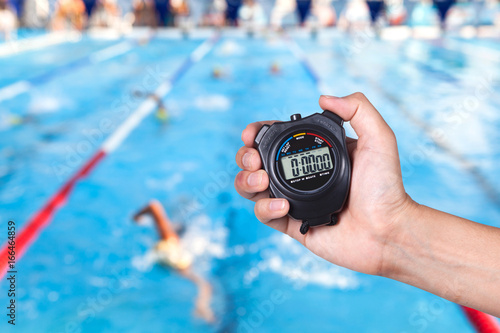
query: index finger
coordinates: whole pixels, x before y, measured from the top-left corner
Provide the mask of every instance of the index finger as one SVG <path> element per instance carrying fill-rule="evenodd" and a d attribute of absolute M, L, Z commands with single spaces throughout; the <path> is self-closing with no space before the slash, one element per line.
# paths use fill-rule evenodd
<path fill-rule="evenodd" d="M 263 125 L 270 125 L 278 121 L 261 121 L 259 122 L 255 122 L 248 125 L 243 131 L 241 137 L 242 140 L 247 147 L 253 147 L 255 137 Z"/>

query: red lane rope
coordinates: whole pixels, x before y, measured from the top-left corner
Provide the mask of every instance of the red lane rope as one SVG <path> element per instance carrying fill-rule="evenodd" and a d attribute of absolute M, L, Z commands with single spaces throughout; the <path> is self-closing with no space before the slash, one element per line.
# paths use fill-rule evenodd
<path fill-rule="evenodd" d="M 37 213 L 16 236 L 15 241 L 15 252 L 16 264 L 32 243 L 38 236 L 43 229 L 48 225 L 52 217 L 60 207 L 62 207 L 67 200 L 69 195 L 79 180 L 87 176 L 90 171 L 97 165 L 106 154 L 101 149 L 75 174 L 66 182 Z M 0 277 L 3 277 L 9 269 L 8 260 L 8 244 L 5 244 L 0 252 Z"/>
<path fill-rule="evenodd" d="M 462 306 L 464 312 L 478 333 L 500 333 L 500 325 L 497 320 L 493 317 L 477 310 Z"/>
<path fill-rule="evenodd" d="M 155 92 L 154 96 L 148 97 L 118 128 L 111 136 L 106 139 L 93 157 L 70 179 L 50 199 L 23 228 L 15 237 L 15 257 L 17 262 L 29 247 L 38 237 L 40 233 L 50 222 L 53 216 L 64 204 L 67 200 L 77 181 L 83 178 L 108 154 L 117 148 L 130 133 L 142 120 L 146 116 L 154 110 L 157 103 L 156 99 L 164 97 L 170 90 L 175 82 L 193 65 L 200 60 L 212 49 L 219 39 L 219 33 L 212 38 L 207 40 L 194 50 L 178 69 L 171 78 L 160 85 Z M 7 242 L 0 251 L 0 278 L 4 277 L 9 270 L 8 253 L 9 255 L 9 243 Z"/>

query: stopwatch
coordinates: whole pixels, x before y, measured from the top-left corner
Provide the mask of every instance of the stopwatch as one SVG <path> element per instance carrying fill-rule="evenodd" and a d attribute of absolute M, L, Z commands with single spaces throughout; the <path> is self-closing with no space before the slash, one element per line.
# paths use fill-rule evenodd
<path fill-rule="evenodd" d="M 263 125 L 254 140 L 254 144 L 260 155 L 264 169 L 268 174 L 270 182 L 269 187 L 271 197 L 287 199 L 290 203 L 289 216 L 302 222 L 300 233 L 305 234 L 312 227 L 324 225 L 335 225 L 338 220 L 338 214 L 342 209 L 345 203 L 349 192 L 351 172 L 351 165 L 346 142 L 346 137 L 342 118 L 329 111 L 325 111 L 302 118 L 300 114 L 291 115 L 290 121 L 282 122 L 276 122 L 271 125 Z"/>

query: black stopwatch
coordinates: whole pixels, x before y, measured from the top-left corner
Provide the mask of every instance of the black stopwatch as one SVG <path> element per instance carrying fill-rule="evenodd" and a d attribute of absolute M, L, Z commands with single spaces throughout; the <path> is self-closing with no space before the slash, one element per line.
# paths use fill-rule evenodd
<path fill-rule="evenodd" d="M 270 180 L 269 188 L 271 197 L 288 199 L 290 206 L 289 214 L 292 218 L 303 221 L 300 230 L 303 235 L 312 227 L 323 225 L 335 225 L 337 221 L 337 215 L 342 209 L 349 192 L 351 172 L 351 166 L 347 148 L 345 132 L 342 118 L 329 111 L 325 111 L 303 118 L 298 114 L 291 115 L 291 121 L 283 122 L 277 122 L 271 125 L 264 125 L 257 135 L 254 142 Z"/>

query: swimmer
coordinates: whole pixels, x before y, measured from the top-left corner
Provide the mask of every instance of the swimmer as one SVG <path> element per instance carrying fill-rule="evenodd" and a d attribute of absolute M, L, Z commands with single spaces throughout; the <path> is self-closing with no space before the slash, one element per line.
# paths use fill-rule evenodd
<path fill-rule="evenodd" d="M 279 63 L 277 62 L 273 62 L 271 65 L 270 70 L 271 74 L 276 75 L 280 74 L 281 73 L 281 69 Z"/>
<path fill-rule="evenodd" d="M 212 77 L 216 79 L 219 79 L 224 77 L 225 76 L 223 70 L 221 66 L 214 66 L 213 70 L 212 71 Z"/>
<path fill-rule="evenodd" d="M 156 111 L 155 115 L 158 120 L 163 123 L 167 123 L 169 120 L 169 115 L 166 108 L 165 108 L 164 104 L 160 101 L 160 102 L 158 105 L 157 111 Z"/>
<path fill-rule="evenodd" d="M 198 294 L 195 303 L 195 314 L 211 324 L 215 319 L 210 303 L 212 294 L 212 288 L 209 282 L 192 271 L 193 258 L 182 246 L 179 236 L 175 231 L 162 205 L 158 201 L 154 200 L 134 215 L 133 219 L 138 223 L 144 215 L 149 215 L 153 218 L 161 239 L 156 245 L 154 250 L 158 257 L 159 263 L 175 271 L 182 276 L 193 282 L 198 289 Z"/>
<path fill-rule="evenodd" d="M 261 222 L 295 239 L 315 254 L 332 263 L 359 272 L 387 277 L 422 289 L 459 304 L 500 317 L 500 229 L 448 214 L 417 203 L 406 192 L 404 187 L 396 137 L 381 115 L 363 94 L 357 93 L 345 97 L 321 96 L 318 105 L 324 110 L 329 110 L 351 124 L 359 139 L 347 138 L 347 145 L 352 163 L 352 178 L 349 198 L 336 226 L 312 228 L 305 236 L 299 232 L 300 223 L 287 215 L 290 208 L 288 200 L 269 197 L 269 177 L 262 167 L 262 162 L 254 145 L 254 140 L 261 127 L 272 122 L 259 122 L 248 125 L 241 135 L 244 145 L 236 154 L 236 163 L 244 170 L 237 173 L 234 186 L 240 195 L 255 202 L 255 215 Z M 430 191 L 433 184 L 428 184 Z"/>
<path fill-rule="evenodd" d="M 155 115 L 155 116 L 159 121 L 163 123 L 167 123 L 169 120 L 169 114 L 161 98 L 155 94 L 153 93 L 145 93 L 137 90 L 132 93 L 135 97 L 142 98 L 151 98 L 155 101 L 157 102 L 157 109 Z"/>

